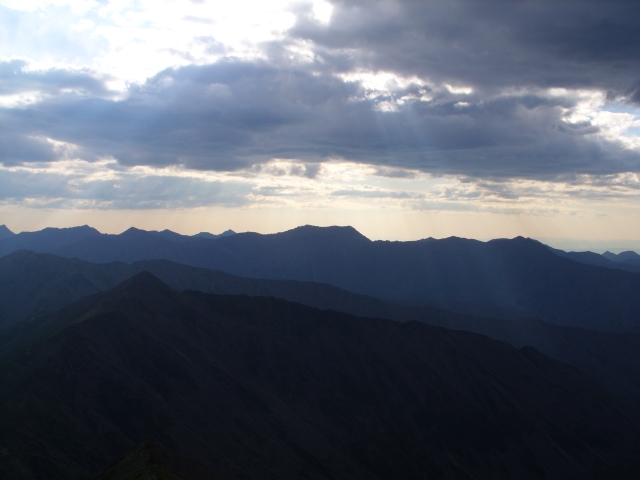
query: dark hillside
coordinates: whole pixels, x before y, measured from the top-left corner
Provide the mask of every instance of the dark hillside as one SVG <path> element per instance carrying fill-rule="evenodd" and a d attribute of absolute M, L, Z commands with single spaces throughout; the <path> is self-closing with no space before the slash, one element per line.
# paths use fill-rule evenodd
<path fill-rule="evenodd" d="M 6 478 L 83 478 L 96 473 L 145 438 L 152 437 L 227 478 L 589 478 L 630 462 L 640 446 L 640 434 L 636 414 L 574 369 L 528 348 L 520 349 L 470 333 L 454 332 L 414 322 L 403 323 L 355 317 L 268 298 L 173 292 L 152 275 L 142 273 L 109 291 L 70 308 L 49 323 L 53 332 L 35 347 L 2 358 L 0 365 L 0 464 L 0 475 Z"/>
<path fill-rule="evenodd" d="M 220 476 L 214 474 L 204 467 L 150 439 L 147 439 L 128 452 L 124 457 L 91 480 L 223 480 Z"/>
<path fill-rule="evenodd" d="M 0 259 L 0 323 L 6 327 L 21 319 L 29 318 L 9 331 L 13 334 L 0 335 L 0 351 L 8 348 L 21 338 L 29 337 L 29 332 L 48 331 L 43 323 L 54 317 L 45 314 L 88 295 L 107 290 L 126 278 L 143 271 L 150 271 L 174 290 L 196 290 L 208 293 L 275 297 L 322 309 L 329 309 L 365 317 L 383 318 L 405 322 L 415 320 L 428 324 L 483 334 L 495 339 L 508 342 L 517 347 L 532 346 L 547 355 L 577 367 L 611 390 L 629 397 L 640 400 L 640 334 L 590 331 L 582 329 L 555 326 L 538 320 L 524 318 L 505 320 L 458 314 L 433 307 L 417 307 L 396 305 L 379 299 L 356 294 L 328 285 L 311 282 L 283 281 L 243 278 L 215 271 L 191 267 L 164 260 L 141 261 L 131 265 L 117 262 L 110 264 L 93 264 L 79 260 L 21 251 Z"/>

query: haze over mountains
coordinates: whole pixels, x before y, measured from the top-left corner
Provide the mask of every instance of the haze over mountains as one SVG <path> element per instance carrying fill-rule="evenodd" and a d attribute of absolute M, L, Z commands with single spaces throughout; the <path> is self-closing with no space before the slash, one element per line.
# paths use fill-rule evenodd
<path fill-rule="evenodd" d="M 640 274 L 576 261 L 574 252 L 557 252 L 535 240 L 520 238 L 482 242 L 457 238 L 411 242 L 372 242 L 350 227 L 302 227 L 276 235 L 234 234 L 188 236 L 131 229 L 120 235 L 105 235 L 86 227 L 6 235 L 0 246 L 10 253 L 0 258 L 0 447 L 0 475 L 9 478 L 86 478 L 99 472 L 148 437 L 170 448 L 144 442 L 99 478 L 124 478 L 132 472 L 164 472 L 176 478 L 197 470 L 202 478 L 398 478 L 506 478 L 635 478 L 640 468 L 634 461 L 640 442 Z M 173 461 L 153 461 L 160 453 Z M 617 263 L 635 258 L 626 252 Z"/>

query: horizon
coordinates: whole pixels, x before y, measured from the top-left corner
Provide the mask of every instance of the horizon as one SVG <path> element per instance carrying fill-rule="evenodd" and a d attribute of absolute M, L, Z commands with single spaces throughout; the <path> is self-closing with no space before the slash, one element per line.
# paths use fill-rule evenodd
<path fill-rule="evenodd" d="M 136 229 L 149 232 L 160 232 L 167 231 L 187 236 L 192 236 L 204 233 L 219 235 L 230 230 L 233 234 L 250 233 L 257 233 L 261 235 L 266 235 L 282 233 L 302 227 L 311 227 L 326 228 L 331 227 L 352 228 L 371 241 L 391 241 L 408 242 L 429 239 L 442 240 L 450 238 L 460 238 L 485 242 L 498 239 L 513 239 L 519 237 L 529 238 L 540 242 L 546 245 L 560 250 L 577 252 L 588 251 L 600 254 L 607 252 L 618 253 L 629 251 L 640 251 L 640 242 L 635 245 L 631 242 L 623 240 L 605 241 L 600 242 L 581 239 L 530 237 L 519 235 L 507 237 L 473 238 L 455 235 L 439 237 L 431 236 L 407 239 L 385 238 L 372 238 L 351 225 L 316 225 L 306 224 L 279 231 L 259 232 L 251 230 L 239 231 L 229 228 L 218 231 L 202 230 L 195 232 L 176 231 L 169 228 L 143 229 L 132 225 L 121 230 L 111 231 L 105 231 L 88 224 L 64 226 L 60 227 L 50 226 L 35 230 L 25 230 L 17 231 L 4 224 L 0 224 L 0 227 L 5 227 L 14 234 L 35 232 L 48 228 L 56 228 L 63 229 L 67 228 L 90 227 L 102 234 L 119 235 L 131 229 Z"/>
<path fill-rule="evenodd" d="M 640 71 L 638 9 L 632 2 L 520 2 L 494 7 L 492 3 L 395 1 L 365 3 L 355 0 L 242 0 L 231 5 L 204 1 L 81 2 L 74 0 L 0 1 L 0 30 L 5 33 L 0 51 L 0 221 L 20 231 L 87 223 L 109 233 L 131 226 L 184 232 L 231 230 L 273 233 L 304 224 L 353 226 L 371 239 L 401 240 L 455 236 L 478 239 L 521 236 L 544 239 L 573 248 L 640 248 Z"/>

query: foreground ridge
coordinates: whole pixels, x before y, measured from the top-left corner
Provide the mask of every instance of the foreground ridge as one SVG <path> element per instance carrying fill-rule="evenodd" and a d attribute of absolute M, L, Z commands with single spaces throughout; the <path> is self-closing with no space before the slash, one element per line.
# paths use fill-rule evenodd
<path fill-rule="evenodd" d="M 156 442 L 151 439 L 147 439 L 125 454 L 123 458 L 90 480 L 218 480 L 222 478 L 215 475 L 205 467 Z"/>
<path fill-rule="evenodd" d="M 629 408 L 573 368 L 551 359 L 528 347 L 521 349 L 471 333 L 451 331 L 414 322 L 402 323 L 319 310 L 272 298 L 171 291 L 150 273 L 141 273 L 106 292 L 79 302 L 52 319 L 50 334 L 32 346 L 0 359 L 0 447 L 7 453 L 0 458 L 0 476 L 45 479 L 60 477 L 80 480 L 96 473 L 137 443 L 151 436 L 173 447 L 223 478 L 378 478 L 383 479 L 462 478 L 594 478 L 632 461 L 640 445 L 640 428 L 635 410 Z"/>

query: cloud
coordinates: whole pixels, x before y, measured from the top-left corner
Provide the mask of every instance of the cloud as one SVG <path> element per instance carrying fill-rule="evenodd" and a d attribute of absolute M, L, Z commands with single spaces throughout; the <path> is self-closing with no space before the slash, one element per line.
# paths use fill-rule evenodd
<path fill-rule="evenodd" d="M 92 162 L 115 158 L 121 168 L 177 166 L 198 171 L 257 173 L 315 179 L 321 177 L 323 161 L 346 161 L 372 166 L 375 176 L 388 179 L 416 179 L 421 171 L 436 176 L 453 175 L 492 185 L 493 198 L 514 198 L 511 192 L 495 186 L 512 179 L 561 182 L 569 176 L 580 179 L 640 172 L 640 151 L 624 138 L 629 118 L 614 128 L 612 117 L 601 114 L 608 102 L 638 103 L 640 68 L 640 13 L 634 2 L 405 2 L 335 1 L 329 15 L 321 21 L 309 5 L 293 10 L 298 21 L 280 38 L 257 45 L 260 55 L 243 59 L 227 56 L 214 63 L 167 67 L 141 83 L 129 85 L 124 95 L 115 97 L 106 85 L 107 77 L 92 70 L 60 67 L 37 70 L 22 59 L 0 62 L 0 98 L 12 100 L 0 109 L 0 162 L 7 167 L 76 159 Z M 141 206 L 196 190 L 205 203 L 219 198 L 193 180 L 150 179 L 139 192 Z M 134 202 L 108 181 L 64 195 L 94 195 L 101 201 Z M 199 31 L 194 42 L 218 55 L 230 54 L 231 48 Z M 210 17 L 180 14 L 190 24 L 199 25 Z M 341 195 L 356 195 L 358 189 L 335 189 Z M 184 61 L 191 52 L 176 49 Z M 162 198 L 153 196 L 158 192 L 169 192 Z M 284 168 L 273 159 L 286 160 Z M 477 195 L 479 190 L 456 195 Z"/>
<path fill-rule="evenodd" d="M 398 192 L 385 190 L 369 189 L 348 189 L 344 190 L 337 190 L 332 192 L 331 195 L 339 197 L 351 197 L 370 198 L 374 199 L 378 198 L 401 199 L 411 199 L 424 197 L 423 194 L 410 193 L 402 191 Z"/>
<path fill-rule="evenodd" d="M 621 94 L 640 77 L 640 11 L 637 2 L 627 1 L 602 2 L 548 1 L 445 1 L 417 2 L 412 0 L 376 2 L 357 0 L 335 0 L 330 24 L 322 24 L 301 16 L 291 32 L 294 37 L 313 42 L 318 53 L 332 59 L 339 56 L 343 62 L 333 60 L 333 64 L 343 69 L 361 68 L 372 71 L 390 71 L 407 76 L 415 75 L 433 80 L 488 91 L 515 86 L 582 88 L 601 88 Z"/>
<path fill-rule="evenodd" d="M 0 61 L 0 96 L 15 95 L 27 92 L 37 92 L 41 95 L 56 95 L 74 93 L 78 95 L 97 97 L 105 96 L 110 97 L 113 93 L 106 88 L 103 80 L 97 78 L 88 71 L 75 71 L 67 69 L 55 68 L 42 71 L 29 70 L 27 61 L 20 59 L 13 59 L 5 61 Z"/>
<path fill-rule="evenodd" d="M 347 81 L 332 75 L 319 74 L 307 66 L 283 68 L 261 61 L 226 60 L 210 65 L 166 69 L 139 86 L 132 86 L 125 101 L 65 94 L 20 108 L 0 110 L 0 125 L 5 144 L 15 138 L 47 138 L 71 144 L 94 158 L 114 157 L 124 166 L 147 165 L 157 166 L 176 165 L 205 170 L 232 171 L 270 162 L 273 158 L 298 159 L 303 168 L 297 173 L 313 177 L 318 171 L 311 166 L 330 159 L 344 159 L 377 166 L 383 171 L 415 170 L 437 174 L 455 174 L 481 177 L 548 178 L 567 173 L 609 174 L 640 169 L 638 153 L 597 135 L 600 129 L 587 120 L 572 123 L 567 114 L 578 107 L 580 99 L 571 93 L 553 96 L 543 92 L 482 97 L 476 94 L 453 93 L 449 90 L 433 91 L 431 100 L 407 99 L 397 103 L 397 111 L 382 111 L 376 108 L 380 98 L 367 98 L 362 82 Z M 16 148 L 3 151 L 0 158 L 5 165 L 29 160 Z M 413 83 L 394 92 L 397 98 L 408 97 L 417 87 Z M 455 108 L 463 97 L 468 105 L 464 109 Z"/>
<path fill-rule="evenodd" d="M 382 177 L 393 178 L 399 178 L 412 179 L 417 177 L 417 172 L 398 168 L 381 167 L 377 167 L 375 170 L 374 175 Z"/>
<path fill-rule="evenodd" d="M 139 210 L 163 208 L 190 208 L 215 205 L 219 206 L 236 207 L 250 203 L 248 196 L 251 192 L 251 185 L 230 181 L 216 181 L 186 176 L 161 174 L 163 172 L 114 172 L 104 165 L 94 166 L 76 164 L 62 169 L 0 169 L 0 204 L 20 204 L 44 208 L 133 209 Z"/>

